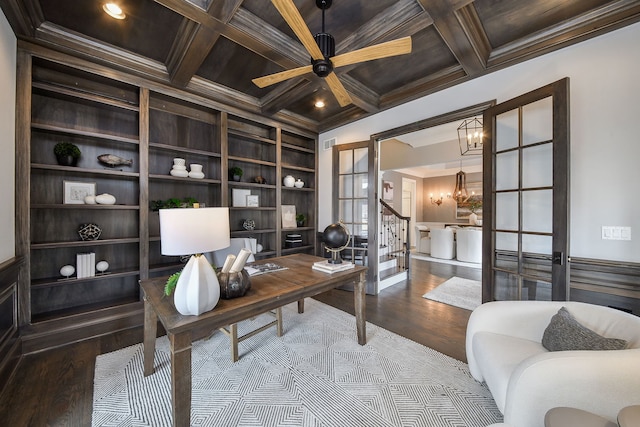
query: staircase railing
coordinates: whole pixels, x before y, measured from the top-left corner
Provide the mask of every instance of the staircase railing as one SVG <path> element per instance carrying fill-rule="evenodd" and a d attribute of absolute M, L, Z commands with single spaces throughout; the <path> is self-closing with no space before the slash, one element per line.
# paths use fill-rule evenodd
<path fill-rule="evenodd" d="M 396 257 L 399 270 L 409 270 L 410 264 L 410 217 L 403 216 L 385 201 L 380 198 L 380 215 L 382 223 L 380 229 L 380 247 L 388 257 Z"/>

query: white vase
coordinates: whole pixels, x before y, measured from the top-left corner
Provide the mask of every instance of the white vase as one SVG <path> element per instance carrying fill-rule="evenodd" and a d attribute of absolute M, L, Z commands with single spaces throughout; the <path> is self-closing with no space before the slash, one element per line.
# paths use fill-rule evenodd
<path fill-rule="evenodd" d="M 98 204 L 108 205 L 112 205 L 116 203 L 116 199 L 113 195 L 106 193 L 105 193 L 95 196 L 95 202 Z"/>
<path fill-rule="evenodd" d="M 178 312 L 184 315 L 198 315 L 211 310 L 215 307 L 219 300 L 220 296 L 220 287 L 215 272 L 204 255 L 197 256 L 193 255 L 189 260 L 183 269 L 178 280 L 174 293 L 174 303 Z"/>
<path fill-rule="evenodd" d="M 181 158 L 174 158 L 173 161 L 174 165 L 179 166 L 185 166 L 186 162 L 185 159 Z"/>
<path fill-rule="evenodd" d="M 171 175 L 177 177 L 188 177 L 189 173 L 188 171 L 184 170 L 172 169 L 170 172 Z"/>
<path fill-rule="evenodd" d="M 191 178 L 201 179 L 204 178 L 204 174 L 202 171 L 203 166 L 200 164 L 191 164 L 190 167 L 190 171 L 188 176 Z"/>
<path fill-rule="evenodd" d="M 300 179 L 297 179 L 294 184 L 296 188 L 302 188 L 304 186 L 304 182 Z"/>
<path fill-rule="evenodd" d="M 283 182 L 285 187 L 294 187 L 295 183 L 295 179 L 293 176 L 289 175 L 288 175 L 284 178 Z"/>
<path fill-rule="evenodd" d="M 476 225 L 476 222 L 478 218 L 477 214 L 476 214 L 472 212 L 469 216 L 468 218 L 469 224 L 474 225 Z"/>

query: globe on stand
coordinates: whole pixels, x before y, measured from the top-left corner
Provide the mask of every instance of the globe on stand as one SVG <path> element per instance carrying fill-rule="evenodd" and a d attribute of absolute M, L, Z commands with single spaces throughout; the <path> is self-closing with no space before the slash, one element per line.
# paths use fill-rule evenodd
<path fill-rule="evenodd" d="M 325 249 L 332 254 L 332 258 L 327 262 L 333 264 L 338 264 L 342 263 L 342 259 L 339 253 L 348 246 L 350 239 L 350 235 L 347 229 L 341 221 L 340 222 L 331 224 L 324 229 L 323 236 L 323 241 L 326 247 Z"/>

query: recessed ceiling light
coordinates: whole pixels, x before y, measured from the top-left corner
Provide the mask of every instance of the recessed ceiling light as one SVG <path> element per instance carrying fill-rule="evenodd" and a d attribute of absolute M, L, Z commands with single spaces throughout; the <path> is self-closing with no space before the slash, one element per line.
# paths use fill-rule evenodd
<path fill-rule="evenodd" d="M 103 5 L 103 9 L 107 14 L 116 19 L 125 19 L 126 16 L 123 11 L 117 4 L 113 3 L 106 3 Z"/>
<path fill-rule="evenodd" d="M 323 108 L 325 105 L 324 101 L 320 100 L 319 100 L 314 103 L 316 104 L 314 104 L 316 108 Z"/>

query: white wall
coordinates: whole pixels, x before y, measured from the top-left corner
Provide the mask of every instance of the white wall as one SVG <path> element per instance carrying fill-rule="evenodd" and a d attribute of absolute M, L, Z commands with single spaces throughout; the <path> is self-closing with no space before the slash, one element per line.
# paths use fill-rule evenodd
<path fill-rule="evenodd" d="M 2 101 L 0 105 L 0 152 L 4 154 L 3 164 L 0 170 L 0 263 L 15 256 L 15 125 L 15 109 L 16 55 L 17 49 L 16 38 L 4 14 L 0 10 L 0 94 L 2 94 Z"/>
<path fill-rule="evenodd" d="M 640 50 L 637 43 L 640 38 L 640 22 L 613 32 L 447 89 L 320 135 L 319 142 L 336 137 L 339 144 L 370 139 L 369 135 L 492 99 L 502 102 L 565 77 L 570 77 L 571 163 L 571 251 L 571 256 L 631 262 L 640 262 L 640 198 L 637 194 L 637 186 L 640 181 L 640 125 L 640 80 L 637 73 L 640 68 Z M 321 201 L 319 213 L 319 230 L 331 223 L 331 151 L 319 151 L 319 196 Z M 631 241 L 601 240 L 601 226 L 631 226 Z"/>

